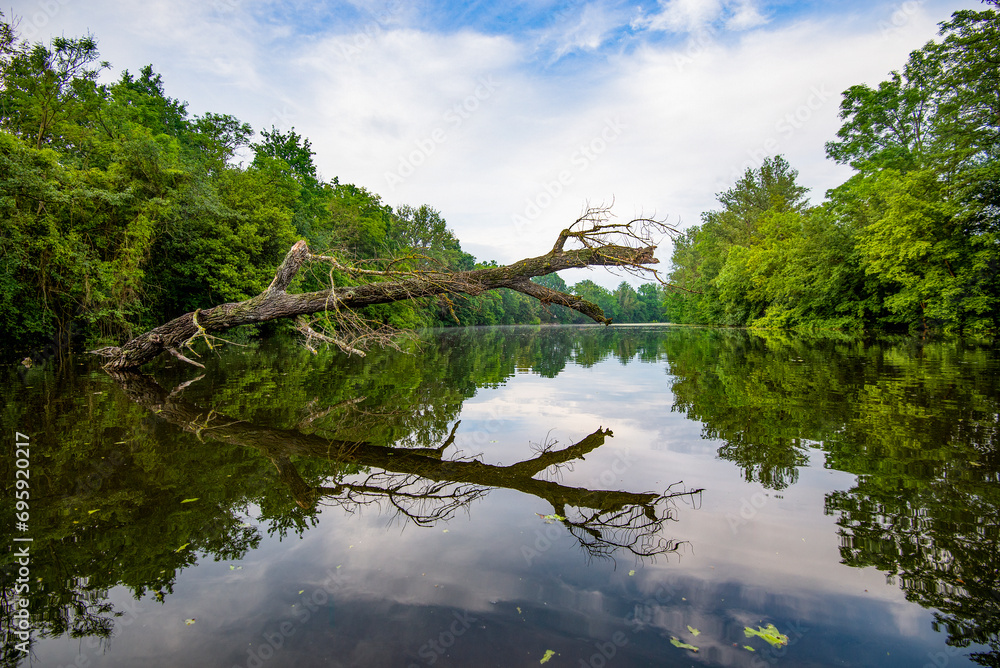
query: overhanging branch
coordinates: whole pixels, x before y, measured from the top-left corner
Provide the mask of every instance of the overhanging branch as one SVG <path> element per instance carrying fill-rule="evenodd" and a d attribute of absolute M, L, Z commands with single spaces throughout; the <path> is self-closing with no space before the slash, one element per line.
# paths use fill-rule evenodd
<path fill-rule="evenodd" d="M 567 269 L 600 266 L 653 273 L 651 266 L 657 263 L 653 232 L 674 233 L 671 227 L 652 219 L 640 218 L 624 223 L 607 222 L 610 218 L 609 207 L 591 208 L 568 229 L 563 231 L 551 253 L 502 266 L 455 272 L 425 271 L 402 272 L 397 270 L 355 272 L 356 277 L 371 274 L 386 280 L 299 294 L 289 294 L 287 289 L 303 264 L 311 260 L 330 261 L 329 256 L 312 256 L 305 241 L 299 241 L 288 252 L 267 290 L 244 302 L 224 304 L 186 314 L 137 337 L 120 347 L 112 347 L 90 352 L 108 358 L 104 368 L 114 371 L 138 368 L 166 351 L 176 350 L 199 336 L 208 340 L 209 334 L 244 325 L 322 313 L 353 328 L 351 337 L 331 336 L 314 331 L 310 322 L 300 321 L 300 329 L 315 340 L 332 341 L 347 352 L 360 351 L 359 344 L 388 342 L 388 333 L 375 329 L 365 330 L 359 319 L 348 314 L 362 307 L 453 293 L 476 295 L 499 288 L 509 288 L 549 303 L 556 303 L 575 310 L 604 325 L 611 322 L 596 305 L 583 299 L 532 283 L 529 279 Z M 581 248 L 565 250 L 565 244 L 572 239 L 579 243 Z"/>

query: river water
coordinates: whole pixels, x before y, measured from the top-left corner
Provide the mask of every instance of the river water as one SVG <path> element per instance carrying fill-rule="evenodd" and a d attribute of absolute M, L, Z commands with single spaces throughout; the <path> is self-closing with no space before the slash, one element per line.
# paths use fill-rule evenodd
<path fill-rule="evenodd" d="M 986 343 L 795 335 L 673 326 L 471 328 L 426 332 L 408 353 L 374 350 L 364 359 L 327 352 L 314 356 L 290 339 L 271 339 L 204 355 L 205 372 L 166 358 L 142 376 L 111 378 L 88 358 L 4 370 L 4 430 L 12 456 L 4 458 L 4 665 L 10 666 L 417 666 L 931 666 L 1000 665 L 1000 350 Z M 19 598 L 29 609 L 30 654 L 17 634 Z M 28 471 L 27 505 L 15 505 L 18 471 Z"/>

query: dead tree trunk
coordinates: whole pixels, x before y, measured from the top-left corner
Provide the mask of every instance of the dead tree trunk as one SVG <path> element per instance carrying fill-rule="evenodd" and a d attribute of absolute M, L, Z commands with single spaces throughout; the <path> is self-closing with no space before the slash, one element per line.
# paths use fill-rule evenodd
<path fill-rule="evenodd" d="M 398 279 L 296 294 L 286 292 L 297 272 L 308 261 L 337 261 L 332 258 L 312 254 L 304 241 L 297 242 L 287 254 L 269 287 L 262 293 L 246 301 L 223 304 L 185 314 L 143 334 L 120 346 L 90 351 L 108 359 L 104 367 L 110 371 L 137 369 L 166 351 L 191 364 L 201 365 L 183 356 L 179 350 L 197 339 L 238 326 L 331 311 L 350 311 L 367 306 L 451 293 L 475 295 L 498 288 L 508 288 L 536 298 L 544 303 L 558 304 L 575 310 L 602 324 L 611 322 L 597 305 L 580 298 L 533 283 L 529 279 L 567 269 L 594 266 L 620 267 L 629 270 L 645 270 L 655 274 L 649 266 L 657 263 L 648 229 L 666 232 L 673 231 L 658 221 L 640 219 L 624 224 L 606 224 L 608 209 L 591 209 L 572 226 L 561 233 L 555 247 L 546 255 L 522 260 L 509 265 L 457 272 L 410 272 Z M 566 241 L 577 240 L 584 248 L 565 250 Z M 330 342 L 340 342 L 314 332 L 304 325 L 309 334 Z M 385 277 L 397 274 L 364 272 Z M 623 243 L 604 243 L 615 239 Z"/>

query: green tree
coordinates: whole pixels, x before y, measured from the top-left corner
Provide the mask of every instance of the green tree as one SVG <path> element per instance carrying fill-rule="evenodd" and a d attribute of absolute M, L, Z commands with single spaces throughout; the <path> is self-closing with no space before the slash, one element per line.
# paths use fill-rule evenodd
<path fill-rule="evenodd" d="M 663 294 L 660 289 L 659 285 L 652 283 L 647 283 L 639 286 L 637 290 L 637 294 L 640 304 L 639 314 L 640 322 L 663 322 L 661 304 L 663 300 Z"/>
<path fill-rule="evenodd" d="M 459 244 L 440 212 L 425 204 L 415 208 L 406 204 L 396 208 L 392 234 L 402 246 L 414 249 L 430 249 L 455 250 L 459 249 Z"/>
<path fill-rule="evenodd" d="M 391 246 L 390 231 L 393 225 L 394 217 L 392 208 L 382 202 L 381 197 L 364 188 L 351 184 L 337 184 L 333 185 L 331 196 L 327 205 L 332 216 L 332 244 L 345 249 L 356 257 L 363 258 L 386 257 Z"/>
<path fill-rule="evenodd" d="M 827 154 L 838 162 L 851 164 L 858 169 L 870 166 L 906 169 L 920 166 L 934 142 L 934 104 L 941 73 L 941 63 L 932 46 L 913 53 L 903 73 L 892 72 L 888 81 L 881 82 L 875 90 L 865 84 L 855 85 L 844 92 L 839 115 L 844 122 L 837 134 L 840 140 L 827 143 Z"/>
<path fill-rule="evenodd" d="M 169 316 L 222 301 L 239 301 L 264 290 L 273 277 L 273 268 L 296 238 L 296 231 L 292 225 L 293 209 L 300 188 L 294 181 L 283 179 L 271 165 L 243 170 L 232 168 L 221 171 L 212 183 L 195 183 L 176 197 L 179 215 L 171 216 L 158 243 L 153 271 L 163 291 L 161 296 Z"/>
<path fill-rule="evenodd" d="M 902 72 L 895 72 L 875 90 L 859 85 L 846 91 L 840 112 L 844 122 L 836 141 L 827 144 L 828 155 L 838 161 L 852 164 L 860 173 L 831 194 L 843 227 L 854 230 L 863 271 L 873 279 L 868 291 L 885 305 L 884 321 L 896 324 L 979 330 L 995 329 L 1000 320 L 998 221 L 998 149 L 1000 106 L 996 96 L 1000 58 L 1000 25 L 996 11 L 962 10 L 940 25 L 943 39 L 913 52 Z"/>
<path fill-rule="evenodd" d="M 622 315 L 620 309 L 618 301 L 612 293 L 589 279 L 586 279 L 575 284 L 571 289 L 572 293 L 588 301 L 598 305 L 604 312 L 609 317 L 614 321 L 619 321 Z"/>
<path fill-rule="evenodd" d="M 149 129 L 154 135 L 165 134 L 179 139 L 188 131 L 187 104 L 165 95 L 162 76 L 154 72 L 150 64 L 141 69 L 138 78 L 125 70 L 118 81 L 109 90 L 110 97 L 120 108 L 128 110 L 128 116 L 130 120 Z"/>
<path fill-rule="evenodd" d="M 98 62 L 99 54 L 96 38 L 89 36 L 73 39 L 61 37 L 52 39 L 51 48 L 41 44 L 29 45 L 15 45 L 9 36 L 3 38 L 7 43 L 2 76 L 3 87 L 0 91 L 0 127 L 16 135 L 37 149 L 47 146 L 68 146 L 79 140 L 80 128 L 99 106 L 105 92 L 96 83 L 99 73 L 109 65 L 105 62 Z M 4 31 L 8 36 L 12 29 L 8 26 Z"/>
<path fill-rule="evenodd" d="M 766 159 L 759 168 L 747 170 L 732 188 L 717 195 L 722 209 L 703 213 L 701 225 L 690 229 L 674 244 L 670 282 L 694 292 L 669 300 L 672 317 L 681 321 L 735 325 L 744 325 L 764 316 L 771 302 L 766 286 L 772 274 L 783 266 L 774 256 L 763 266 L 759 265 L 763 248 L 773 246 L 778 237 L 786 236 L 790 225 L 806 212 L 805 188 L 796 184 L 797 172 L 780 156 Z"/>
<path fill-rule="evenodd" d="M 638 295 L 633 287 L 624 280 L 617 287 L 613 293 L 617 306 L 620 322 L 630 322 L 628 323 L 641 321 L 643 316 L 642 311 L 642 304 L 639 299 Z"/>

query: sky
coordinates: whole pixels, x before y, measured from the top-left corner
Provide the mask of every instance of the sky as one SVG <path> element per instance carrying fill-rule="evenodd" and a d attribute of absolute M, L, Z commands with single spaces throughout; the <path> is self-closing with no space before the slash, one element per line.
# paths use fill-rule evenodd
<path fill-rule="evenodd" d="M 91 34 L 97 37 L 108 81 L 149 64 L 163 77 L 166 94 L 187 102 L 190 114 L 229 113 L 258 129 L 294 130 L 310 140 L 321 177 L 366 187 L 392 206 L 427 204 L 440 211 L 468 253 L 503 263 L 547 253 L 557 237 L 587 206 L 611 204 L 619 222 L 640 216 L 663 218 L 680 230 L 699 223 L 701 213 L 718 207 L 716 196 L 769 155 L 784 154 L 815 204 L 852 172 L 826 158 L 824 144 L 836 137 L 841 92 L 858 83 L 876 84 L 904 65 L 909 53 L 935 38 L 938 24 L 958 9 L 983 7 L 974 0 L 791 2 L 787 0 L 525 0 L 456 2 L 419 0 L 288 1 L 256 0 L 14 0 L 3 13 L 20 18 L 20 33 L 34 42 Z M 562 274 L 569 284 L 586 277 L 611 288 L 624 278 L 596 270 Z M 670 240 L 665 238 L 657 254 L 663 270 L 669 267 Z"/>

